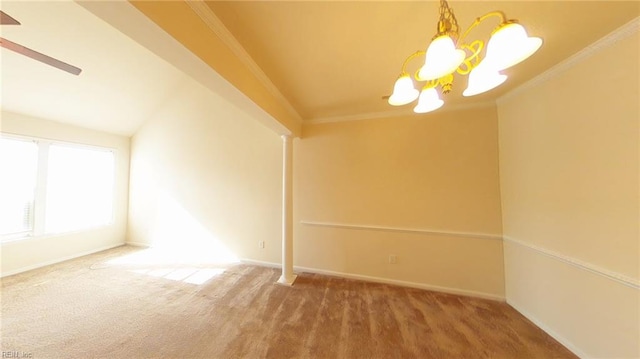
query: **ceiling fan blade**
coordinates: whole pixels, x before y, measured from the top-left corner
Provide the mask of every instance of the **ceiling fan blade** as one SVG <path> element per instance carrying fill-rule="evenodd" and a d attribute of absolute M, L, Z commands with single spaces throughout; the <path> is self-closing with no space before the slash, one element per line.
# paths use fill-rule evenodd
<path fill-rule="evenodd" d="M 19 22 L 4 12 L 0 10 L 0 25 L 20 25 L 20 22 Z"/>
<path fill-rule="evenodd" d="M 59 69 L 65 71 L 74 75 L 79 75 L 83 71 L 79 68 L 61 61 L 28 48 L 21 45 L 8 40 L 4 38 L 0 37 L 0 46 L 10 50 L 46 64 Z"/>

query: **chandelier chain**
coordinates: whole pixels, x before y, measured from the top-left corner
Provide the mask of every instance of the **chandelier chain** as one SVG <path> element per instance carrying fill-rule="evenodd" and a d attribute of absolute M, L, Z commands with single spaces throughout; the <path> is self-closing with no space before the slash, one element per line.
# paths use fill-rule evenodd
<path fill-rule="evenodd" d="M 448 34 L 454 38 L 457 38 L 459 33 L 459 28 L 456 17 L 452 10 L 449 6 L 446 0 L 440 0 L 440 4 L 439 8 L 440 18 L 438 22 L 438 29 L 437 33 L 435 37 L 445 34 Z"/>

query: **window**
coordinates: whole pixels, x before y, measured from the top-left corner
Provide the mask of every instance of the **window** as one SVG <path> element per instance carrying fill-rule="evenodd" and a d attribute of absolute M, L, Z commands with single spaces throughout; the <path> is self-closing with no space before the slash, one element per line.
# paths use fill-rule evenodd
<path fill-rule="evenodd" d="M 46 197 L 45 228 L 45 233 L 58 233 L 109 224 L 112 218 L 114 169 L 113 153 L 107 151 L 56 145 L 51 145 L 49 149 Z"/>
<path fill-rule="evenodd" d="M 38 147 L 34 141 L 0 138 L 0 235 L 10 235 L 15 236 L 28 235 L 33 231 L 34 201 L 36 186 L 38 159 Z"/>
<path fill-rule="evenodd" d="M 0 145 L 0 238 L 7 239 L 61 233 L 80 230 L 107 225 L 112 222 L 115 171 L 114 154 L 110 149 L 91 147 L 40 139 L 1 137 Z"/>

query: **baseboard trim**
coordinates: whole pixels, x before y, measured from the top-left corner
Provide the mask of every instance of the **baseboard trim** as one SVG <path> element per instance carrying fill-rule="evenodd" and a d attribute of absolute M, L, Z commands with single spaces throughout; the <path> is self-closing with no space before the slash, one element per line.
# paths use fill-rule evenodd
<path fill-rule="evenodd" d="M 515 244 L 529 250 L 533 251 L 577 268 L 586 271 L 599 275 L 605 278 L 635 289 L 640 289 L 640 281 L 626 276 L 616 272 L 611 271 L 577 259 L 546 249 L 505 236 L 503 241 Z"/>
<path fill-rule="evenodd" d="M 131 241 L 127 241 L 123 244 L 136 247 L 147 248 L 151 247 L 151 245 L 146 243 Z"/>
<path fill-rule="evenodd" d="M 240 259 L 240 262 L 244 264 L 254 265 L 263 267 L 276 268 L 281 268 L 282 266 L 281 264 L 273 262 L 262 261 L 258 260 L 248 259 Z"/>
<path fill-rule="evenodd" d="M 438 286 L 420 283 L 363 275 L 327 270 L 315 268 L 298 266 L 294 266 L 294 271 L 299 273 L 304 272 L 318 274 L 365 281 L 369 282 L 395 285 L 405 287 L 421 289 L 445 293 L 465 296 L 504 302 L 506 297 L 489 293 L 461 289 L 455 288 Z M 270 262 L 247 259 L 240 259 L 241 263 L 249 264 L 273 268 L 281 268 L 280 264 Z"/>
<path fill-rule="evenodd" d="M 14 275 L 36 269 L 74 259 L 88 255 L 111 249 L 125 245 L 124 241 L 123 243 L 119 243 L 101 247 L 91 250 L 82 252 L 68 256 L 63 257 L 43 262 L 33 265 L 24 267 L 14 270 L 6 272 L 2 272 L 0 275 L 0 278 L 2 278 Z"/>
<path fill-rule="evenodd" d="M 533 323 L 560 343 L 580 358 L 584 359 L 592 358 L 581 350 L 573 343 L 552 329 L 543 322 L 539 320 L 529 312 L 525 310 L 519 305 L 511 300 L 507 299 L 506 303 L 512 307 Z"/>
<path fill-rule="evenodd" d="M 442 236 L 450 236 L 468 238 L 486 239 L 493 240 L 502 240 L 502 236 L 495 234 L 464 232 L 446 231 L 431 229 L 423 229 L 403 227 L 392 227 L 355 224 L 350 224 L 331 222 L 323 222 L 303 220 L 299 224 L 310 226 L 326 227 L 356 230 L 364 230 L 379 231 L 392 232 L 409 233 Z"/>

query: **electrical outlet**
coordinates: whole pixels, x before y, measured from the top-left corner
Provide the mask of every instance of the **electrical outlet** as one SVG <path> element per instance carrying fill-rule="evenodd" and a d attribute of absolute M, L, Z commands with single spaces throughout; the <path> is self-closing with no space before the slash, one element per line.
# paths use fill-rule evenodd
<path fill-rule="evenodd" d="M 392 264 L 396 264 L 397 262 L 397 256 L 393 254 L 391 255 L 389 255 L 389 263 Z"/>
<path fill-rule="evenodd" d="M 264 249 L 265 247 L 265 241 L 261 240 L 260 242 L 259 240 L 259 248 Z"/>

